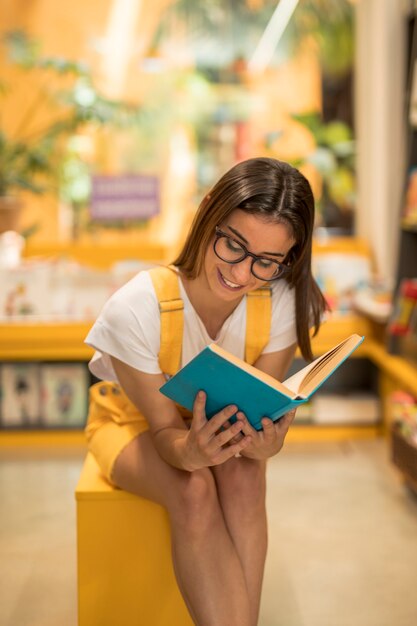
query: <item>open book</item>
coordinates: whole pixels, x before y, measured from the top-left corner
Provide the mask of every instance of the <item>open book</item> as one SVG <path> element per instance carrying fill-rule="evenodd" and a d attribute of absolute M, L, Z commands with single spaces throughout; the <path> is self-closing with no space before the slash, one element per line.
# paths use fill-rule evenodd
<path fill-rule="evenodd" d="M 192 410 L 195 397 L 199 390 L 203 390 L 207 393 L 206 414 L 209 419 L 227 405 L 234 404 L 244 413 L 254 428 L 262 430 L 261 417 L 270 417 L 274 422 L 290 410 L 307 401 L 317 390 L 363 341 L 364 337 L 353 334 L 286 380 L 282 383 L 238 358 L 215 344 L 211 344 L 204 349 L 160 388 L 162 393 L 187 409 Z"/>

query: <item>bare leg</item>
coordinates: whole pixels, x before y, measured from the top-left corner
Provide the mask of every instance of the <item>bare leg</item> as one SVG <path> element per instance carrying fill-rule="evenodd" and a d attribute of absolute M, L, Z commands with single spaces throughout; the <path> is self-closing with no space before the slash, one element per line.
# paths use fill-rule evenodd
<path fill-rule="evenodd" d="M 251 626 L 249 600 L 241 562 L 224 520 L 212 471 L 205 469 L 190 473 L 172 467 L 162 460 L 154 447 L 150 434 L 144 433 L 131 442 L 122 452 L 116 462 L 113 473 L 113 480 L 121 488 L 161 504 L 168 510 L 171 524 L 174 567 L 181 592 L 195 622 L 199 626 Z"/>
<path fill-rule="evenodd" d="M 241 562 L 248 591 L 250 606 L 251 626 L 257 626 L 261 596 L 263 576 L 267 549 L 267 523 L 265 501 L 266 490 L 265 479 L 266 464 L 242 457 L 231 459 L 223 465 L 212 468 L 216 480 L 219 496 L 225 520 Z"/>

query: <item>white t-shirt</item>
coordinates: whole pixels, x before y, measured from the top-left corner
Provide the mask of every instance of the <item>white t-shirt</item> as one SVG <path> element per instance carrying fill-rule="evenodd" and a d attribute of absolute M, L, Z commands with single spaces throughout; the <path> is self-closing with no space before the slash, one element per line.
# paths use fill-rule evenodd
<path fill-rule="evenodd" d="M 158 360 L 158 355 L 160 348 L 160 318 L 159 305 L 150 275 L 148 271 L 142 271 L 112 295 L 103 308 L 99 316 L 87 336 L 85 342 L 96 350 L 89 364 L 90 371 L 100 380 L 118 381 L 111 363 L 110 355 L 143 372 L 153 374 L 161 373 Z M 181 366 L 185 365 L 207 345 L 214 342 L 240 358 L 244 358 L 246 319 L 246 297 L 242 300 L 233 312 L 226 320 L 217 337 L 211 338 L 193 307 L 180 280 L 180 294 L 184 304 L 184 324 Z M 272 282 L 272 313 L 270 339 L 262 353 L 269 353 L 285 349 L 296 342 L 295 315 L 295 293 L 284 280 Z"/>

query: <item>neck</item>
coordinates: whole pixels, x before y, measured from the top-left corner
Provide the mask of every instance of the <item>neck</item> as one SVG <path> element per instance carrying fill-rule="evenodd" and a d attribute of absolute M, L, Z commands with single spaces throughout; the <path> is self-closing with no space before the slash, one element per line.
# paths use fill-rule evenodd
<path fill-rule="evenodd" d="M 215 338 L 218 334 L 225 321 L 232 313 L 242 300 L 242 296 L 235 300 L 230 302 L 224 301 L 214 297 L 205 281 L 204 274 L 194 279 L 188 279 L 181 275 L 182 283 L 189 299 L 194 309 L 204 325 L 211 338 Z"/>

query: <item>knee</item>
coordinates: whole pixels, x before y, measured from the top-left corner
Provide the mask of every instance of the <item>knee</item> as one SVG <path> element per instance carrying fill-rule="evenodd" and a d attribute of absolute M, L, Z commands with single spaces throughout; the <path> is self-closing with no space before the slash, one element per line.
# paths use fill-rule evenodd
<path fill-rule="evenodd" d="M 185 525 L 191 531 L 193 527 L 202 528 L 209 523 L 210 512 L 215 509 L 217 501 L 217 494 L 214 479 L 212 473 L 207 469 L 187 473 L 184 477 L 179 489 L 171 515 L 175 517 L 177 522 Z"/>
<path fill-rule="evenodd" d="M 258 503 L 260 508 L 264 507 L 266 491 L 266 478 L 265 463 L 241 457 L 242 458 L 232 459 L 221 468 L 218 477 L 218 482 L 223 493 L 230 499 L 234 500 L 235 498 L 241 501 L 250 502 L 252 507 Z"/>

